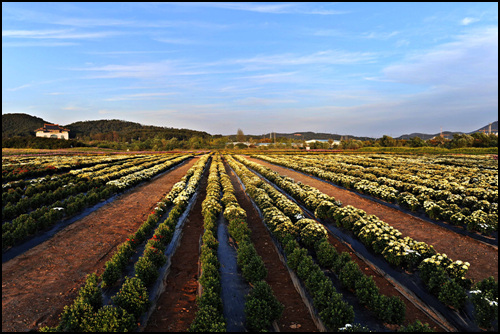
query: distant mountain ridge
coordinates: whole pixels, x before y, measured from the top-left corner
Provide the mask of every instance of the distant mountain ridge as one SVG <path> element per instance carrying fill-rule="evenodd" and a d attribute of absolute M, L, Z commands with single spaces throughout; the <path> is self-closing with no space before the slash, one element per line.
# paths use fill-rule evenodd
<path fill-rule="evenodd" d="M 442 133 L 430 134 L 417 133 L 414 133 L 410 134 L 406 134 L 396 138 L 394 139 L 410 139 L 415 137 L 419 137 L 424 140 L 427 140 L 437 136 L 441 134 Z M 488 132 L 490 128 L 490 124 L 487 125 L 482 127 L 474 131 L 468 132 L 465 134 L 471 134 L 479 132 L 483 132 L 488 133 Z M 443 131 L 443 135 L 447 138 L 452 138 L 454 133 L 455 134 L 462 134 L 465 132 L 459 132 Z M 491 131 L 494 132 L 498 132 L 498 121 L 496 121 L 491 123 Z"/>
<path fill-rule="evenodd" d="M 17 113 L 12 114 L 2 114 L 2 137 L 25 136 L 35 136 L 35 130 L 41 127 L 46 123 L 51 123 L 47 122 L 41 118 L 33 116 L 27 114 Z"/>
<path fill-rule="evenodd" d="M 179 140 L 187 140 L 195 136 L 207 138 L 212 136 L 206 132 L 186 129 L 180 129 L 164 127 L 143 125 L 138 123 L 120 120 L 105 120 L 83 121 L 76 122 L 62 126 L 70 130 L 70 138 L 74 138 L 78 139 L 83 137 L 92 138 L 103 140 L 112 140 L 118 137 L 126 140 L 151 138 L 158 136 L 164 139 L 170 139 L 175 137 Z M 17 136 L 26 137 L 35 136 L 35 129 L 42 127 L 46 123 L 54 123 L 27 114 L 2 114 L 2 137 L 10 137 Z"/>
<path fill-rule="evenodd" d="M 63 126 L 70 129 L 70 138 L 100 138 L 103 140 L 112 140 L 114 136 L 119 136 L 128 140 L 150 138 L 158 136 L 164 139 L 170 139 L 175 137 L 179 140 L 187 140 L 195 136 L 206 138 L 213 137 L 208 132 L 185 129 L 180 129 L 147 125 L 128 121 L 113 119 L 115 120 L 108 120 L 80 121 L 69 124 Z M 22 113 L 14 113 L 10 114 L 2 114 L 2 136 L 7 138 L 15 136 L 35 136 L 35 129 L 42 127 L 46 123 L 52 123 L 41 118 Z M 372 140 L 377 138 L 335 134 L 327 133 L 317 133 L 309 131 L 305 132 L 281 133 L 270 133 L 259 135 L 245 135 L 249 137 L 256 139 L 279 137 L 285 137 L 290 139 L 307 140 L 315 139 L 324 140 L 332 139 L 337 140 L 348 138 L 362 140 Z M 410 139 L 417 136 L 424 140 L 430 139 L 440 134 L 411 133 L 413 134 L 404 134 L 394 139 Z M 443 131 L 443 135 L 451 139 L 454 133 L 461 134 L 465 132 L 459 132 Z M 498 120 L 491 123 L 491 131 L 498 132 Z M 467 134 L 483 131 L 487 132 L 489 128 L 489 124 Z M 236 137 L 236 135 L 231 135 L 230 138 Z"/>

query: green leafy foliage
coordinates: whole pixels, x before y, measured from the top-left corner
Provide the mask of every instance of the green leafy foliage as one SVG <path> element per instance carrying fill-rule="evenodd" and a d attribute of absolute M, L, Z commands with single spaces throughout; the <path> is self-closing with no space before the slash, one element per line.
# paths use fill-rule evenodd
<path fill-rule="evenodd" d="M 139 278 L 135 277 L 130 278 L 128 276 L 118 294 L 111 298 L 115 305 L 123 308 L 124 310 L 133 315 L 137 318 L 148 309 L 150 303 L 149 303 L 147 290 L 143 282 Z"/>

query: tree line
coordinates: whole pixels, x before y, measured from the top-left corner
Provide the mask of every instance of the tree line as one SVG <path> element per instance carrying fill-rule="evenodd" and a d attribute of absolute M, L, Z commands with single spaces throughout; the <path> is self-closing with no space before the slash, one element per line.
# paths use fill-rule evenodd
<path fill-rule="evenodd" d="M 211 136 L 169 137 L 159 134 L 150 136 L 143 132 L 140 136 L 130 138 L 126 141 L 118 135 L 111 133 L 103 135 L 97 134 L 79 139 L 62 140 L 60 139 L 33 137 L 22 137 L 2 138 L 2 148 L 24 148 L 49 149 L 79 147 L 95 147 L 119 150 L 144 151 L 163 151 L 193 149 L 249 148 L 245 143 L 233 144 L 228 136 L 217 135 Z M 269 139 L 255 140 L 251 138 L 248 142 L 250 148 L 257 148 L 259 143 L 267 143 L 269 146 L 259 147 L 264 149 L 279 148 L 290 149 L 294 148 L 303 149 L 307 147 L 311 149 L 357 149 L 365 147 L 435 147 L 451 149 L 474 147 L 498 147 L 498 136 L 492 134 L 488 135 L 483 133 L 475 133 L 471 134 L 455 134 L 451 140 L 438 136 L 432 139 L 426 140 L 416 137 L 409 139 L 396 139 L 386 135 L 378 139 L 364 141 L 355 139 L 342 140 L 339 144 L 334 144 L 333 139 L 328 142 L 314 142 L 307 144 L 303 141 L 280 137 L 273 141 Z"/>

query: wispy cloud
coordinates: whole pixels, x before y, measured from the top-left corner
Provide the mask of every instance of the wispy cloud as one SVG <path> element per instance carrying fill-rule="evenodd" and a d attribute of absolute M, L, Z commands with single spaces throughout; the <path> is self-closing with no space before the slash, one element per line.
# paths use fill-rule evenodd
<path fill-rule="evenodd" d="M 12 88 L 8 88 L 7 91 L 17 91 L 23 89 L 28 88 L 33 86 L 33 84 L 23 84 L 23 85 L 16 87 Z"/>
<path fill-rule="evenodd" d="M 425 50 L 406 59 L 401 63 L 387 66 L 383 71 L 387 79 L 408 83 L 432 85 L 448 85 L 452 87 L 489 83 L 498 81 L 498 27 L 488 27 L 480 29 L 475 29 L 456 37 L 455 41 L 443 44 L 429 50 Z"/>
<path fill-rule="evenodd" d="M 100 38 L 114 36 L 121 34 L 120 32 L 112 31 L 90 32 L 77 32 L 73 30 L 2 30 L 2 37 L 9 38 L 32 39 L 79 39 Z"/>
<path fill-rule="evenodd" d="M 380 39 L 385 40 L 395 36 L 399 34 L 399 32 L 397 31 L 394 31 L 390 32 L 367 32 L 362 34 L 361 36 L 362 38 L 373 39 Z"/>
<path fill-rule="evenodd" d="M 185 6 L 210 7 L 214 8 L 234 10 L 256 12 L 260 13 L 281 14 L 301 14 L 324 15 L 336 15 L 349 13 L 346 11 L 318 8 L 316 2 L 313 6 L 311 3 L 277 3 L 273 4 L 265 3 L 260 3 L 224 2 L 178 2 L 169 4 L 173 4 Z"/>
<path fill-rule="evenodd" d="M 376 54 L 372 52 L 352 52 L 340 50 L 326 50 L 324 51 L 320 51 L 310 54 L 303 55 L 291 54 L 293 53 L 272 55 L 268 56 L 264 55 L 243 59 L 233 60 L 234 63 L 247 64 L 281 65 L 296 65 L 319 64 L 350 64 L 372 62 L 376 59 Z"/>
<path fill-rule="evenodd" d="M 327 50 L 309 54 L 301 55 L 292 53 L 269 55 L 260 55 L 248 58 L 227 59 L 223 59 L 211 62 L 201 62 L 169 59 L 156 62 L 150 62 L 134 64 L 112 64 L 101 66 L 91 66 L 87 67 L 71 68 L 71 70 L 93 73 L 89 78 L 156 78 L 170 76 L 193 76 L 248 72 L 271 68 L 292 66 L 293 67 L 309 65 L 343 65 L 365 63 L 370 63 L 375 61 L 376 57 L 375 53 L 367 52 L 351 52 L 339 50 Z M 270 80 L 285 76 L 292 76 L 296 71 L 285 71 L 287 72 L 256 74 L 256 78 L 260 78 L 264 80 Z"/>
<path fill-rule="evenodd" d="M 146 54 L 167 54 L 174 53 L 177 51 L 169 50 L 154 50 L 148 51 L 149 50 L 132 51 L 128 50 L 130 51 L 123 50 L 125 51 L 93 51 L 85 52 L 86 54 L 97 55 L 108 55 L 112 56 L 117 55 L 127 55 Z"/>
<path fill-rule="evenodd" d="M 263 106 L 270 105 L 268 106 L 273 106 L 276 104 L 292 104 L 297 102 L 297 100 L 291 99 L 268 98 L 253 97 L 247 97 L 249 98 L 240 99 L 235 101 L 236 104 L 245 105 Z"/>
<path fill-rule="evenodd" d="M 78 45 L 78 43 L 72 42 L 65 42 L 43 41 L 37 41 L 15 42 L 3 42 L 2 40 L 2 47 L 54 47 L 71 46 Z"/>
<path fill-rule="evenodd" d="M 178 94 L 178 93 L 173 92 L 169 92 L 167 93 L 146 93 L 130 94 L 113 97 L 104 99 L 104 101 L 115 101 L 134 100 L 146 100 L 159 99 Z"/>
<path fill-rule="evenodd" d="M 467 17 L 461 20 L 461 25 L 468 25 L 472 23 L 480 21 L 478 20 L 480 19 L 476 18 Z"/>
<path fill-rule="evenodd" d="M 159 37 L 155 37 L 157 38 L 152 38 L 153 40 L 164 43 L 173 44 L 189 45 L 196 44 L 200 44 L 200 42 L 191 39 L 181 38 L 177 38 Z"/>

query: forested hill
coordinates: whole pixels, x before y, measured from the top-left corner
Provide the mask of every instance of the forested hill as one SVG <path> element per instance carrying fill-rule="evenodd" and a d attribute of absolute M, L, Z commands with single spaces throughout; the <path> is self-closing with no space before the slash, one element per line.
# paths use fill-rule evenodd
<path fill-rule="evenodd" d="M 97 120 L 95 121 L 81 121 L 65 125 L 66 128 L 70 129 L 70 137 L 80 139 L 91 139 L 120 141 L 143 140 L 150 138 L 158 137 L 162 139 L 170 139 L 175 137 L 179 140 L 187 140 L 195 136 L 207 138 L 212 136 L 205 132 L 186 129 L 181 129 L 144 125 L 132 122 L 119 120 Z"/>
<path fill-rule="evenodd" d="M 120 120 L 97 120 L 93 121 L 80 121 L 66 125 L 58 124 L 70 130 L 70 138 L 75 138 L 79 140 L 99 140 L 120 141 L 143 140 L 156 137 L 167 140 L 175 137 L 179 140 L 188 140 L 193 137 L 209 138 L 211 135 L 205 132 L 186 129 L 180 129 L 164 127 L 143 125 L 132 122 Z M 43 127 L 44 123 L 52 123 L 53 120 L 46 121 L 40 118 L 26 114 L 18 113 L 20 114 L 2 114 L 2 137 L 7 138 L 16 136 L 29 137 L 34 137 L 36 129 Z"/>
<path fill-rule="evenodd" d="M 35 136 L 35 130 L 39 128 L 43 127 L 44 123 L 48 123 L 41 118 L 21 113 L 14 113 L 12 114 L 2 114 L 2 138 L 6 137 L 23 136 Z"/>

